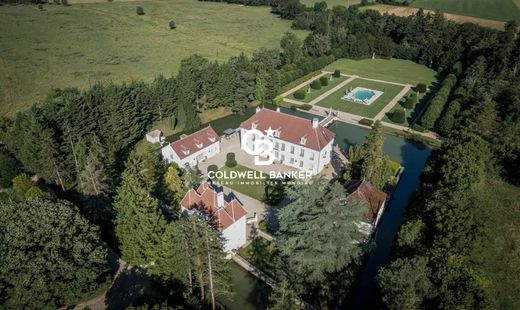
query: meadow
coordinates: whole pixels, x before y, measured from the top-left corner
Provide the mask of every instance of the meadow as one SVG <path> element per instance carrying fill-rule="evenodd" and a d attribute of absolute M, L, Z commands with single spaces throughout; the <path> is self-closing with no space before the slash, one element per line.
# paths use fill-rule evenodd
<path fill-rule="evenodd" d="M 506 22 L 512 20 L 520 21 L 520 1 L 516 0 L 415 0 L 411 2 L 411 6 L 433 10 L 439 10 L 444 12 L 476 17 L 481 18 L 497 20 Z"/>
<path fill-rule="evenodd" d="M 40 101 L 53 88 L 77 87 L 84 88 L 98 81 L 110 81 L 119 82 L 135 80 L 151 80 L 159 74 L 170 76 L 178 70 L 181 60 L 195 53 L 213 60 L 223 61 L 242 52 L 251 54 L 263 47 L 270 48 L 279 47 L 279 42 L 284 33 L 290 29 L 290 21 L 283 20 L 272 14 L 268 7 L 250 7 L 192 0 L 150 0 L 146 1 L 83 3 L 69 6 L 53 5 L 43 5 L 43 11 L 32 5 L 0 5 L 0 81 L 0 115 L 11 115 Z M 143 6 L 145 15 L 139 17 L 136 13 L 136 6 Z M 173 19 L 177 25 L 176 29 L 170 30 L 168 24 Z M 293 31 L 302 39 L 307 34 L 303 31 Z"/>
<path fill-rule="evenodd" d="M 437 72 L 425 66 L 407 60 L 395 59 L 385 60 L 387 59 L 365 59 L 361 60 L 345 59 L 339 59 L 326 67 L 325 70 L 333 72 L 336 69 L 340 69 L 342 74 L 357 75 L 361 77 L 414 85 L 421 83 L 428 85 L 432 84 L 436 79 Z"/>

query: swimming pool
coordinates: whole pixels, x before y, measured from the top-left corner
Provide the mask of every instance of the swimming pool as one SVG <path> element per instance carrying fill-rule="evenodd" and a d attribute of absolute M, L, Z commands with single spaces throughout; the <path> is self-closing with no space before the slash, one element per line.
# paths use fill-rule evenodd
<path fill-rule="evenodd" d="M 367 105 L 368 105 L 372 104 L 377 98 L 383 94 L 383 92 L 375 90 L 365 88 L 361 87 L 357 87 L 352 90 L 347 89 L 344 96 L 340 99 L 344 100 L 362 104 Z"/>
<path fill-rule="evenodd" d="M 358 99 L 359 100 L 368 100 L 376 94 L 373 91 L 369 90 L 360 90 L 354 93 L 354 98 Z"/>

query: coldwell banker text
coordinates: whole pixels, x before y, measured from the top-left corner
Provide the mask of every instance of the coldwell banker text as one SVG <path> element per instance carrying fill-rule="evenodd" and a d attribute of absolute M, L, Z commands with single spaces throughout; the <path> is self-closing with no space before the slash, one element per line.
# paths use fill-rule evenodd
<path fill-rule="evenodd" d="M 215 179 L 233 180 L 238 178 L 242 179 L 246 179 L 255 180 L 253 179 L 261 180 L 265 179 L 265 175 L 258 171 L 248 170 L 250 171 L 212 171 L 208 172 L 208 177 L 211 179 Z M 269 179 L 308 179 L 312 178 L 312 172 L 308 171 L 287 171 L 283 172 L 275 171 L 269 171 Z"/>

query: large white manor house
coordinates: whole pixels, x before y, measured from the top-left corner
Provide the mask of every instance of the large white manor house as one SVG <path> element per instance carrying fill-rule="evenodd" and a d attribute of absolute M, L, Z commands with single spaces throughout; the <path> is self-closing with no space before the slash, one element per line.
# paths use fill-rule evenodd
<path fill-rule="evenodd" d="M 275 162 L 296 168 L 300 170 L 313 172 L 311 174 L 317 174 L 321 172 L 325 166 L 331 162 L 331 156 L 335 134 L 320 124 L 317 118 L 310 120 L 263 108 L 257 108 L 256 113 L 251 117 L 240 125 L 240 141 L 242 150 L 246 146 L 253 151 L 254 147 L 254 140 L 258 138 L 254 135 L 249 135 L 246 142 L 245 135 L 249 130 L 259 130 L 264 133 L 269 130 L 273 131 L 273 135 L 265 138 L 273 141 Z"/>

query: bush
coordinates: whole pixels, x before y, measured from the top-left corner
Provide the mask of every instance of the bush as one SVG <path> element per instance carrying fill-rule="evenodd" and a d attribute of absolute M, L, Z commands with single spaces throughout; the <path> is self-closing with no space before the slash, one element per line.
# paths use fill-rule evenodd
<path fill-rule="evenodd" d="M 427 86 L 423 83 L 419 83 L 415 88 L 415 90 L 421 93 L 425 93 L 427 90 Z"/>
<path fill-rule="evenodd" d="M 405 110 L 403 109 L 398 109 L 394 111 L 392 115 L 392 121 L 399 124 L 403 124 L 405 121 L 406 116 L 405 114 Z"/>
<path fill-rule="evenodd" d="M 312 105 L 308 104 L 304 104 L 300 106 L 299 105 L 299 109 L 308 111 L 312 109 Z"/>
<path fill-rule="evenodd" d="M 413 92 L 410 96 L 406 97 L 404 103 L 403 102 L 403 107 L 407 109 L 412 109 L 417 101 L 417 96 L 415 92 Z"/>
<path fill-rule="evenodd" d="M 176 28 L 176 24 L 175 21 L 171 20 L 169 23 L 169 27 L 170 29 L 174 29 Z"/>
<path fill-rule="evenodd" d="M 145 13 L 143 7 L 139 6 L 137 6 L 136 11 L 137 15 L 144 15 Z"/>
<path fill-rule="evenodd" d="M 207 171 L 209 175 L 209 172 L 214 172 L 218 171 L 218 166 L 217 166 L 213 164 L 211 166 L 210 164 L 207 168 Z"/>
<path fill-rule="evenodd" d="M 364 118 L 360 120 L 359 121 L 358 123 L 362 125 L 371 127 L 373 125 L 373 121 L 369 119 Z"/>
<path fill-rule="evenodd" d="M 297 90 L 294 94 L 293 93 L 294 98 L 301 100 L 305 99 L 306 97 L 306 91 L 302 89 Z"/>
<path fill-rule="evenodd" d="M 37 6 L 39 10 L 43 10 L 43 5 L 42 4 L 38 4 L 38 6 Z"/>
<path fill-rule="evenodd" d="M 320 77 L 320 82 L 322 86 L 327 86 L 329 82 L 328 78 L 327 76 L 324 76 Z"/>
<path fill-rule="evenodd" d="M 290 108 L 292 111 L 297 111 L 298 107 L 297 105 L 291 105 Z"/>
<path fill-rule="evenodd" d="M 272 98 L 272 103 L 277 106 L 279 106 L 283 101 L 283 97 L 281 96 L 276 96 L 273 100 Z"/>
<path fill-rule="evenodd" d="M 314 80 L 310 85 L 312 89 L 317 89 L 315 90 L 321 89 L 321 84 L 319 80 Z"/>
<path fill-rule="evenodd" d="M 333 77 L 338 78 L 342 75 L 341 74 L 340 70 L 335 70 L 333 74 Z"/>
<path fill-rule="evenodd" d="M 235 159 L 235 153 L 231 152 L 226 154 L 226 160 L 225 164 L 226 166 L 231 168 L 237 166 L 237 163 Z"/>

